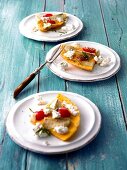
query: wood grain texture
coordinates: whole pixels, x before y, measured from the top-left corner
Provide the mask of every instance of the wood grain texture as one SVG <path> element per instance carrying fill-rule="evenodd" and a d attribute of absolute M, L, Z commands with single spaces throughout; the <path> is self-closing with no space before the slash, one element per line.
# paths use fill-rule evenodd
<path fill-rule="evenodd" d="M 66 170 L 66 154 L 55 156 L 57 155 L 50 156 L 32 153 L 33 152 L 28 152 L 27 157 L 27 164 L 26 169 L 39 170 L 43 170 L 41 169 L 48 170 L 52 169 L 57 170 Z M 64 90 L 65 86 L 64 80 L 61 79 L 56 76 L 46 67 L 40 72 L 39 79 L 39 92 L 45 91 L 58 90 Z M 63 5 L 62 1 L 57 0 L 53 1 L 53 5 L 51 0 L 47 0 L 45 6 L 44 10 L 47 11 L 62 11 Z M 45 60 L 46 52 L 47 54 L 48 50 L 58 43 L 42 43 L 42 48 L 41 50 L 39 59 L 40 63 L 43 63 Z"/>
<path fill-rule="evenodd" d="M 42 70 L 40 74 L 40 79 L 39 86 L 40 91 L 44 91 L 57 90 L 65 90 L 65 84 L 64 80 L 61 79 L 55 75 L 46 67 L 44 67 L 46 68 Z M 53 1 L 53 4 L 52 1 L 53 0 L 47 0 L 46 2 L 45 11 L 63 11 L 64 9 L 64 0 L 58 1 L 60 0 L 57 0 Z M 43 54 L 40 59 L 40 61 L 42 64 L 45 60 L 46 55 L 49 50 L 54 46 L 58 44 L 57 42 L 51 43 L 46 42 L 45 44 L 44 42 L 43 50 Z"/>
<path fill-rule="evenodd" d="M 126 147 L 127 140 L 126 135 L 126 129 L 122 112 L 120 100 L 115 77 L 113 77 L 108 80 L 100 82 L 92 83 L 77 83 L 67 82 L 68 91 L 76 92 L 77 93 L 83 95 L 87 97 L 95 103 L 99 108 L 101 112 L 102 116 L 102 127 L 100 132 L 96 139 L 91 143 L 87 146 L 80 150 L 68 155 L 68 169 L 75 169 L 80 170 L 89 169 L 126 169 Z M 102 16 L 100 9 L 100 5 L 98 1 L 94 1 L 94 5 L 91 5 L 93 1 L 92 0 L 88 1 L 83 0 L 80 5 L 78 0 L 73 5 L 73 1 L 66 1 L 65 10 L 71 10 L 71 14 L 75 14 L 80 17 L 81 17 L 85 24 L 87 28 L 77 37 L 86 40 L 100 42 L 103 44 L 108 45 L 107 38 L 105 32 Z M 110 24 L 108 19 L 108 25 Z M 70 8 L 71 5 L 71 9 Z"/>
<path fill-rule="evenodd" d="M 0 71 L 1 75 L 0 84 L 0 117 L 1 115 L 0 124 L 0 170 L 6 169 L 7 170 L 43 170 L 53 170 L 51 169 L 60 170 L 100 170 L 104 169 L 113 170 L 124 170 L 127 166 L 127 159 L 126 155 L 127 151 L 126 142 L 127 144 L 126 129 L 122 110 L 124 107 L 126 115 L 127 104 L 126 93 L 127 89 L 126 62 L 127 64 L 126 54 L 127 34 L 126 29 L 127 25 L 126 20 L 127 15 L 126 6 L 126 0 L 119 1 L 117 0 L 74 0 L 46 0 L 42 1 L 38 0 L 34 1 L 28 0 L 11 0 L 13 1 L 5 0 L 0 2 L 1 19 L 0 20 L 1 41 L 0 50 Z M 87 97 L 95 103 L 100 109 L 102 116 L 102 127 L 100 132 L 95 140 L 85 147 L 75 152 L 56 156 L 50 156 L 38 154 L 25 150 L 14 143 L 7 134 L 5 128 L 5 123 L 6 117 L 10 109 L 17 101 L 22 99 L 31 94 L 41 91 L 48 91 L 51 90 L 65 90 L 77 93 Z M 25 17 L 33 13 L 42 11 L 65 11 L 79 17 L 83 22 L 85 26 L 82 32 L 77 36 L 69 40 L 86 40 L 99 42 L 106 45 L 109 45 L 119 53 L 122 59 L 122 68 L 118 74 L 108 80 L 94 83 L 80 83 L 64 81 L 55 75 L 46 67 L 40 72 L 39 76 L 32 81 L 27 88 L 26 87 L 16 101 L 13 98 L 13 91 L 18 84 L 22 82 L 29 74 L 45 60 L 45 57 L 48 50 L 58 43 L 46 43 L 30 40 L 20 35 L 18 28 L 19 22 Z M 123 108 L 121 106 L 121 99 L 122 101 Z"/>
<path fill-rule="evenodd" d="M 11 1 L 5 0 L 6 1 L 1 1 L 0 5 L 1 15 L 1 35 L 0 40 L 1 38 L 0 53 L 0 70 L 1 74 L 0 85 L 0 96 L 1 94 L 0 103 L 0 117 L 1 115 L 0 124 L 0 144 L 1 142 L 0 149 L 0 169 L 11 169 L 15 170 L 20 169 L 25 169 L 26 157 L 26 150 L 23 149 L 15 144 L 8 136 L 5 132 L 5 120 L 8 113 L 12 106 L 19 100 L 27 96 L 36 92 L 37 90 L 37 79 L 34 80 L 24 91 L 16 101 L 13 98 L 13 91 L 16 86 L 34 69 L 39 65 L 39 49 L 41 49 L 41 43 L 33 41 L 31 41 L 20 35 L 18 28 L 19 22 L 26 16 L 36 12 L 36 11 L 41 10 L 42 4 L 40 5 L 40 0 L 34 1 L 29 0 L 26 2 L 25 0 L 21 1 L 19 0 L 15 1 Z"/>
<path fill-rule="evenodd" d="M 121 59 L 121 69 L 117 75 L 118 81 L 118 85 L 120 93 L 123 106 L 124 113 L 126 121 L 126 125 L 127 123 L 127 93 L 126 95 L 127 88 L 126 83 L 127 85 L 127 76 L 126 71 L 127 73 L 127 66 L 126 68 L 127 62 L 127 56 L 126 58 L 127 50 L 127 46 L 126 48 L 127 40 L 127 34 L 126 30 L 127 26 L 126 17 L 127 19 L 127 13 L 126 8 L 127 2 L 126 0 L 120 1 L 116 0 L 110 1 L 108 0 L 105 4 L 105 1 L 100 1 L 101 6 L 103 15 L 104 15 L 104 20 L 107 33 L 110 44 L 110 47 L 114 49 L 120 55 Z"/>

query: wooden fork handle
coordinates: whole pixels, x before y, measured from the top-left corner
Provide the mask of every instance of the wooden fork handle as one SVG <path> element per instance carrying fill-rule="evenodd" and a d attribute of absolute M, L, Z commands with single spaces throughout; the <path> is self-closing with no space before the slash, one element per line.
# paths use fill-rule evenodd
<path fill-rule="evenodd" d="M 28 84 L 35 78 L 36 74 L 34 73 L 32 73 L 20 84 L 14 91 L 13 97 L 15 98 Z"/>

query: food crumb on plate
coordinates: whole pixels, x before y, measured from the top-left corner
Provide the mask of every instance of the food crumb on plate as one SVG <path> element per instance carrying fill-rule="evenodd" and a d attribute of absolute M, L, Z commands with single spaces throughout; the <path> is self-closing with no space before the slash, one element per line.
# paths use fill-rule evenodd
<path fill-rule="evenodd" d="M 44 141 L 44 144 L 48 146 L 51 144 L 47 141 Z"/>

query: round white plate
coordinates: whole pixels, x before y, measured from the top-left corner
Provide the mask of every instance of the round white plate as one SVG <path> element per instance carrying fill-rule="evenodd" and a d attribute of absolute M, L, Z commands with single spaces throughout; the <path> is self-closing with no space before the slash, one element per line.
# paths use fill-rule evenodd
<path fill-rule="evenodd" d="M 103 67 L 99 66 L 100 65 L 95 65 L 94 70 L 91 72 L 80 69 L 70 64 L 68 64 L 69 66 L 67 70 L 66 71 L 62 71 L 58 66 L 59 63 L 63 61 L 63 59 L 60 55 L 52 64 L 47 64 L 47 65 L 52 72 L 58 76 L 64 79 L 72 81 L 83 82 L 90 82 L 104 80 L 109 78 L 115 74 L 117 73 L 120 68 L 120 58 L 116 52 L 110 48 L 106 46 L 95 42 L 85 41 L 69 41 L 62 44 L 67 44 L 78 43 L 85 47 L 92 47 L 97 49 L 101 51 L 100 52 L 101 56 L 106 57 L 110 57 L 111 61 L 107 66 Z M 51 49 L 47 54 L 46 59 L 50 58 L 54 52 L 58 47 L 60 45 L 57 45 Z"/>
<path fill-rule="evenodd" d="M 101 115 L 96 105 L 86 98 L 77 94 L 68 92 L 58 91 L 48 91 L 50 92 L 45 92 L 32 95 L 24 99 L 16 104 L 11 110 L 7 118 L 6 125 L 7 131 L 13 141 L 22 147 L 29 150 L 40 153 L 51 154 L 59 154 L 76 150 L 84 146 L 88 143 L 93 139 L 94 139 L 97 134 L 99 131 L 101 124 Z M 69 141 L 65 142 L 60 140 L 53 136 L 51 136 L 44 138 L 39 138 L 35 136 L 33 130 L 34 126 L 30 122 L 30 115 L 32 114 L 29 109 L 30 108 L 36 111 L 41 107 L 43 106 L 37 106 L 36 102 L 35 101 L 35 96 L 37 95 L 42 96 L 45 101 L 48 102 L 52 100 L 58 93 L 61 93 L 70 98 L 78 107 L 80 111 L 81 115 L 81 119 L 80 126 L 76 134 Z M 49 145 L 45 144 L 48 142 Z"/>
<path fill-rule="evenodd" d="M 82 30 L 83 26 L 83 25 L 82 21 L 78 18 L 70 14 L 66 13 L 68 16 L 68 20 L 66 24 L 64 25 L 66 26 L 73 29 L 71 29 L 66 33 L 61 33 L 61 30 L 54 31 L 42 32 L 39 31 L 35 32 L 34 33 L 33 29 L 36 25 L 36 22 L 35 17 L 37 14 L 42 15 L 48 13 L 58 14 L 62 12 L 42 12 L 40 13 L 36 13 L 29 16 L 25 18 L 20 22 L 19 27 L 20 33 L 26 37 L 32 39 L 39 41 L 55 42 L 60 41 L 67 39 L 68 39 L 75 36 Z"/>

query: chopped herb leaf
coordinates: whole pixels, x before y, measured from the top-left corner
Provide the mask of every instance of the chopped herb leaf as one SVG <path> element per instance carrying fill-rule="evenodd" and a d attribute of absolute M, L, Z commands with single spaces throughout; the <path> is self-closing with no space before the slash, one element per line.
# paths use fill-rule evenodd
<path fill-rule="evenodd" d="M 82 53 L 85 59 L 86 60 L 90 59 L 88 58 L 90 57 L 86 54 L 88 53 L 85 53 L 83 50 Z"/>
<path fill-rule="evenodd" d="M 33 113 L 35 113 L 30 107 L 29 110 Z"/>

